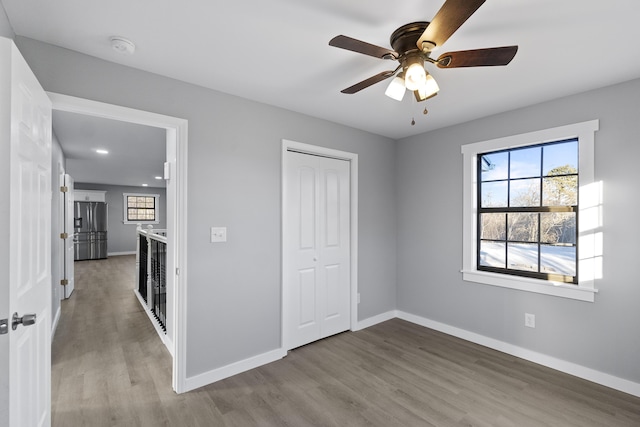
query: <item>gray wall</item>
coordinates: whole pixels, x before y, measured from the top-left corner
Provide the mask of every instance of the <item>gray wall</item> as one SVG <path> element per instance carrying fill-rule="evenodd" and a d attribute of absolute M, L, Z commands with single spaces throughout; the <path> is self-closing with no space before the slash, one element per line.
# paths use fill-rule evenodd
<path fill-rule="evenodd" d="M 14 38 L 15 34 L 9 22 L 3 5 L 0 2 L 0 37 Z"/>
<path fill-rule="evenodd" d="M 436 131 L 399 141 L 397 148 L 398 264 L 398 309 L 636 382 L 640 382 L 640 335 L 637 330 L 640 323 L 640 287 L 633 268 L 640 258 L 636 216 L 640 208 L 637 185 L 640 180 L 640 144 L 638 140 L 640 133 L 640 79 L 630 82 L 577 95 Z M 462 164 L 461 145 L 511 135 L 584 121 L 600 118 L 600 130 L 596 134 L 596 180 L 604 182 L 604 277 L 595 284 L 599 291 L 595 304 L 465 282 L 461 280 L 462 254 Z M 536 314 L 536 329 L 524 328 L 524 312 Z"/>
<path fill-rule="evenodd" d="M 359 290 L 361 294 L 360 320 L 396 308 L 395 229 L 395 142 L 383 137 L 133 69 L 28 39 L 17 37 L 18 46 L 46 90 L 183 118 L 189 120 L 188 223 L 188 262 L 187 375 L 192 376 L 280 347 L 280 292 L 281 138 L 359 153 Z M 229 241 L 225 244 L 211 244 L 208 239 L 210 226 L 228 226 Z"/>
<path fill-rule="evenodd" d="M 160 215 L 160 219 L 159 224 L 152 224 L 155 229 L 166 229 L 166 188 L 123 186 L 117 186 L 100 184 L 82 183 L 75 183 L 75 189 L 96 190 L 106 191 L 106 201 L 108 205 L 108 240 L 107 245 L 109 254 L 127 252 L 135 252 L 136 248 L 136 224 L 123 224 L 123 218 L 124 201 L 123 193 L 155 194 L 159 194 L 160 196 L 158 211 Z M 147 228 L 144 224 L 142 228 Z"/>

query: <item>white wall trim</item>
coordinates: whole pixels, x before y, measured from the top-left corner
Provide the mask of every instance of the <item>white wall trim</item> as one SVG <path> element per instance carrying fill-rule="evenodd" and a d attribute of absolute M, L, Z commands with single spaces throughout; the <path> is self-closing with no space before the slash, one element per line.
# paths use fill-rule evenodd
<path fill-rule="evenodd" d="M 397 317 L 397 311 L 393 310 L 381 314 L 364 319 L 358 322 L 356 328 L 352 329 L 354 331 L 362 330 L 375 325 L 392 319 Z"/>
<path fill-rule="evenodd" d="M 350 306 L 351 315 L 350 324 L 350 330 L 357 330 L 358 326 L 358 207 L 358 154 L 324 147 L 282 139 L 281 168 L 281 222 L 284 215 L 284 193 L 285 183 L 284 179 L 286 162 L 285 158 L 287 151 L 292 150 L 302 153 L 315 154 L 350 161 L 350 187 L 351 191 L 350 198 L 350 254 L 351 272 L 350 279 L 351 283 Z M 281 347 L 287 349 L 284 315 L 285 300 L 284 283 L 284 245 L 282 242 L 281 247 L 281 342 Z M 284 228 L 281 223 L 282 241 L 284 243 Z"/>
<path fill-rule="evenodd" d="M 108 252 L 107 256 L 109 257 L 114 256 L 120 256 L 131 255 L 135 255 L 136 253 L 136 251 L 125 251 L 121 252 Z"/>
<path fill-rule="evenodd" d="M 640 398 L 640 384 L 612 375 L 514 345 L 459 328 L 399 310 L 392 310 L 360 321 L 354 331 L 361 330 L 392 319 L 397 318 L 431 329 L 529 361 L 580 378 L 636 396 Z M 287 355 L 287 351 L 282 348 L 271 351 L 200 374 L 186 379 L 184 392 L 189 391 L 241 373 L 281 359 Z"/>
<path fill-rule="evenodd" d="M 173 346 L 173 365 L 172 386 L 177 393 L 183 392 L 186 378 L 187 291 L 187 185 L 188 121 L 184 119 L 56 93 L 47 92 L 53 109 L 166 129 L 166 144 L 169 178 L 166 189 L 167 205 L 167 228 L 169 236 L 174 236 L 167 246 L 167 333 Z"/>
<path fill-rule="evenodd" d="M 58 309 L 53 317 L 53 319 L 51 331 L 51 342 L 53 342 L 53 341 L 61 315 L 61 307 L 62 306 L 58 305 Z"/>
<path fill-rule="evenodd" d="M 636 396 L 640 398 L 640 384 L 573 363 L 559 359 L 498 340 L 432 320 L 401 311 L 397 311 L 397 318 L 413 323 L 490 348 L 551 368 L 580 378 Z"/>
<path fill-rule="evenodd" d="M 190 377 L 186 378 L 185 385 L 185 392 L 193 390 L 224 379 L 278 360 L 286 356 L 287 352 L 281 349 L 277 349 L 264 353 L 212 370 Z"/>

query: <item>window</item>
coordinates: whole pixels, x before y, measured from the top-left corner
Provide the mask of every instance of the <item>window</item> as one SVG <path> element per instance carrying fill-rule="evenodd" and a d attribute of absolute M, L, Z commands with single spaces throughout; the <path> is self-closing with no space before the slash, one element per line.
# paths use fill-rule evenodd
<path fill-rule="evenodd" d="M 124 223 L 140 223 L 155 224 L 159 223 L 159 214 L 158 207 L 159 195 L 155 194 L 140 194 L 124 193 Z"/>
<path fill-rule="evenodd" d="M 477 226 L 477 266 L 478 270 L 553 280 L 566 283 L 577 283 L 576 267 L 578 183 L 578 139 L 574 138 L 570 140 L 477 154 L 478 205 Z"/>
<path fill-rule="evenodd" d="M 594 134 L 598 127 L 598 120 L 471 144 L 463 146 L 464 168 L 463 280 L 593 302 L 595 292 L 594 281 L 601 273 L 600 186 L 594 180 Z"/>

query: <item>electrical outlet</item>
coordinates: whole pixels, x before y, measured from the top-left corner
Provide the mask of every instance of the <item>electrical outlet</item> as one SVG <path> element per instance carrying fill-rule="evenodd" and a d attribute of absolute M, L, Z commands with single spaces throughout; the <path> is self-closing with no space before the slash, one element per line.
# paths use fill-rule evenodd
<path fill-rule="evenodd" d="M 526 327 L 535 328 L 535 314 L 525 313 L 525 325 Z"/>

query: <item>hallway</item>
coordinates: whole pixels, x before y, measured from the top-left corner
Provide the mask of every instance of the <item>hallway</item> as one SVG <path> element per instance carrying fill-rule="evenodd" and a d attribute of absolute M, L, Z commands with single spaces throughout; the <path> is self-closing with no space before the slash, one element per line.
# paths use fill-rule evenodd
<path fill-rule="evenodd" d="M 165 418 L 162 400 L 166 398 L 177 399 L 176 395 L 171 388 L 171 356 L 158 337 L 149 319 L 142 309 L 132 290 L 135 282 L 135 255 L 110 257 L 104 260 L 75 262 L 75 291 L 70 299 L 62 301 L 62 313 L 52 346 L 52 426 L 125 426 L 140 425 L 140 419 L 159 425 Z"/>

